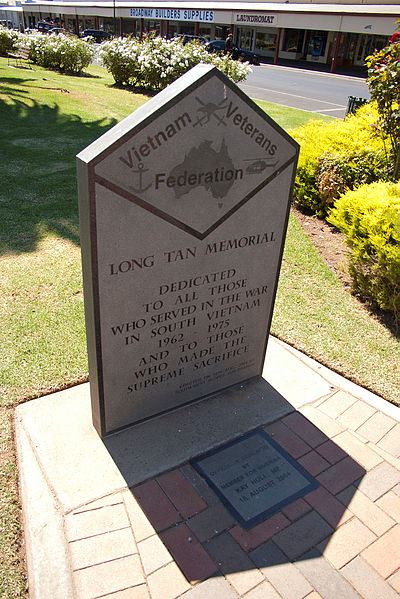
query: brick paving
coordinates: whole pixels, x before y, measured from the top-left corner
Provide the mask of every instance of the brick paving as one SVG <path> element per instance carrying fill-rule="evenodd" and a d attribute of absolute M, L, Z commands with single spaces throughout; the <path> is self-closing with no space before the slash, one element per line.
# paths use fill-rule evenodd
<path fill-rule="evenodd" d="M 264 428 L 268 434 L 317 479 L 319 488 L 286 506 L 250 530 L 244 530 L 203 479 L 188 463 L 134 487 L 83 506 L 65 516 L 65 530 L 77 598 L 150 599 L 353 599 L 394 599 L 400 592 L 400 426 L 396 420 L 342 390 L 323 400 L 307 406 Z"/>

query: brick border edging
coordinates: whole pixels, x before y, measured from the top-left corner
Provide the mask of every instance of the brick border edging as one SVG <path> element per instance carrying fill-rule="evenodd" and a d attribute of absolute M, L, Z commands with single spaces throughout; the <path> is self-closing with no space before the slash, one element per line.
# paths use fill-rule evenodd
<path fill-rule="evenodd" d="M 272 339 L 282 347 L 293 355 L 312 370 L 322 377 L 327 382 L 335 387 L 348 393 L 359 399 L 364 401 L 376 409 L 399 422 L 400 422 L 400 408 L 370 391 L 347 379 L 343 376 L 333 371 L 319 362 L 281 340 L 276 337 L 271 336 Z"/>

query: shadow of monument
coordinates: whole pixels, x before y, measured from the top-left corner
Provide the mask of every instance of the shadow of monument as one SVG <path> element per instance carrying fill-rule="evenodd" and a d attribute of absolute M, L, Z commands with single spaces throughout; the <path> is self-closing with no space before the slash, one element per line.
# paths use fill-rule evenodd
<path fill-rule="evenodd" d="M 41 104 L 29 98 L 29 85 L 26 90 L 14 85 L 25 85 L 31 79 L 0 78 L 1 90 L 7 97 L 7 101 L 0 100 L 0 117 L 1 147 L 6 158 L 0 165 L 1 186 L 0 199 L 2 214 L 0 229 L 0 253 L 20 253 L 34 251 L 43 237 L 51 232 L 79 246 L 79 227 L 76 185 L 76 174 L 75 155 L 115 124 L 116 120 L 111 118 L 86 121 L 79 116 L 63 112 L 58 104 Z"/>
<path fill-rule="evenodd" d="M 307 569 L 306 562 L 322 556 L 337 528 L 353 516 L 347 509 L 366 471 L 333 440 L 293 407 L 289 402 L 261 377 L 257 377 L 211 397 L 107 438 L 103 441 L 145 514 L 187 579 L 193 583 L 217 576 L 226 576 L 271 568 L 286 564 L 296 564 L 299 570 Z M 318 484 L 316 489 L 284 506 L 255 527 L 245 530 L 227 509 L 202 477 L 188 462 L 193 458 L 246 433 L 260 428 L 264 429 L 287 453 L 313 476 Z M 163 518 L 168 509 L 175 512 L 175 517 Z M 324 560 L 324 567 L 330 569 L 332 576 L 336 576 L 334 569 Z M 142 448 L 143 454 L 135 455 L 135 447 Z M 353 591 L 349 588 L 349 598 Z"/>

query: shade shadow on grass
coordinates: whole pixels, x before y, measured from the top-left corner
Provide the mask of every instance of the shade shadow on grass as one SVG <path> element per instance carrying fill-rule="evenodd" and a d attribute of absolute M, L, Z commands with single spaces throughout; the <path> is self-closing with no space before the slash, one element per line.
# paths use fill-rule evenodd
<path fill-rule="evenodd" d="M 86 121 L 76 114 L 64 114 L 57 103 L 50 105 L 38 103 L 25 97 L 23 91 L 10 86 L 4 90 L 11 99 L 8 103 L 0 101 L 0 153 L 7 158 L 0 163 L 0 209 L 1 213 L 0 228 L 0 253 L 18 253 L 34 251 L 43 237 L 54 234 L 79 245 L 78 215 L 75 162 L 75 155 L 117 122 L 111 118 Z"/>
<path fill-rule="evenodd" d="M 79 78 L 94 79 L 101 79 L 101 76 L 93 74 L 94 73 L 89 73 L 86 71 L 84 71 L 80 73 L 68 73 L 70 77 L 71 76 L 75 76 Z"/>
<path fill-rule="evenodd" d="M 5 86 L 7 85 L 2 85 L 2 91 L 6 94 L 15 98 L 19 98 L 23 99 L 25 98 L 29 98 L 29 92 L 28 90 L 24 90 L 17 87 L 12 87 L 11 85 Z"/>
<path fill-rule="evenodd" d="M 145 96 L 150 99 L 159 93 L 160 90 L 153 90 L 146 87 L 115 82 L 106 86 L 112 89 L 116 89 L 125 90 L 130 92 L 134 94 L 139 94 Z"/>

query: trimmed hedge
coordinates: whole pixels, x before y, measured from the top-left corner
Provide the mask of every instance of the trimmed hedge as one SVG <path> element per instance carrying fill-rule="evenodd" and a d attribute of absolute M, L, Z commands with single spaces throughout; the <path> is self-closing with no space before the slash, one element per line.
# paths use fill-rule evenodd
<path fill-rule="evenodd" d="M 354 289 L 361 297 L 370 301 L 383 310 L 392 312 L 398 324 L 400 320 L 400 183 L 385 183 L 381 182 L 360 186 L 357 190 L 346 192 L 336 203 L 327 220 L 342 231 L 351 250 L 350 259 L 350 272 L 352 276 Z"/>
<path fill-rule="evenodd" d="M 352 189 L 361 184 L 380 180 L 387 180 L 388 176 L 387 159 L 383 140 L 375 132 L 373 124 L 377 119 L 377 111 L 375 106 L 369 103 L 358 109 L 356 113 L 347 117 L 344 121 L 337 120 L 333 122 L 313 121 L 290 132 L 299 143 L 301 148 L 294 192 L 294 202 L 301 208 L 324 218 L 328 213 L 329 209 L 346 189 Z"/>
<path fill-rule="evenodd" d="M 321 204 L 325 212 L 332 207 L 337 199 L 349 189 L 354 189 L 363 184 L 369 184 L 387 178 L 387 159 L 384 151 L 375 151 L 361 150 L 353 154 L 349 152 L 344 155 L 338 155 L 325 153 L 318 159 L 315 172 L 316 184 Z"/>

